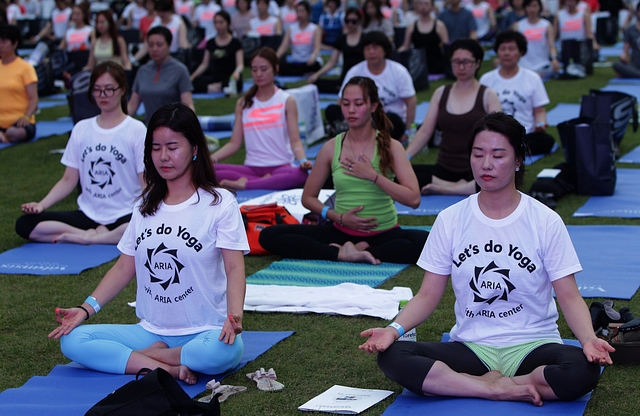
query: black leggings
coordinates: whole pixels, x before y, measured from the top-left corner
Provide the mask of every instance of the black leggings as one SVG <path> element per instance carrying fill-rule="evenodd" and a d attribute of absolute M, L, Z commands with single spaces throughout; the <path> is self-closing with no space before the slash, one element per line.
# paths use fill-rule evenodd
<path fill-rule="evenodd" d="M 461 180 L 470 181 L 474 180 L 472 171 L 462 172 L 453 172 L 437 164 L 435 165 L 422 165 L 414 164 L 412 166 L 418 180 L 420 189 L 421 188 L 428 184 L 432 183 L 434 175 L 435 176 L 445 181 L 452 182 L 457 182 Z"/>
<path fill-rule="evenodd" d="M 45 221 L 55 221 L 67 224 L 73 227 L 84 230 L 93 229 L 101 225 L 88 217 L 80 210 L 74 211 L 45 211 L 40 214 L 32 215 L 22 215 L 16 222 L 15 229 L 17 234 L 26 239 L 29 239 L 30 234 L 39 223 Z M 114 223 L 104 225 L 110 232 L 121 225 L 129 222 L 131 218 L 131 214 L 129 214 L 117 219 Z"/>
<path fill-rule="evenodd" d="M 490 371 L 481 360 L 464 344 L 457 342 L 412 342 L 400 341 L 393 344 L 384 352 L 378 354 L 378 365 L 388 378 L 395 381 L 416 394 L 423 395 L 422 384 L 435 361 L 442 361 L 454 371 L 480 376 Z M 556 396 L 561 400 L 573 400 L 582 396 L 595 388 L 600 376 L 600 368 L 597 364 L 588 362 L 580 347 L 552 343 L 540 346 L 527 355 L 519 367 L 516 376 L 529 374 L 538 367 L 545 365 L 544 377 Z"/>
<path fill-rule="evenodd" d="M 334 227 L 333 223 L 322 225 L 278 225 L 265 228 L 260 232 L 259 241 L 260 245 L 269 252 L 287 258 L 337 261 L 339 248 L 328 245 L 332 243 L 342 245 L 349 241 L 355 244 L 365 240 L 370 246 L 367 250 L 376 258 L 384 262 L 416 264 L 428 236 L 428 232 L 420 230 L 403 229 L 397 227 L 385 232 L 371 236 L 352 236 L 342 232 Z"/>

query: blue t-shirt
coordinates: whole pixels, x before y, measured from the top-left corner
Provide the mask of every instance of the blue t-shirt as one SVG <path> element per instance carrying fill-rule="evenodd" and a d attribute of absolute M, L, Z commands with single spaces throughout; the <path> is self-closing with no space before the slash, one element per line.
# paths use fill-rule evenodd
<path fill-rule="evenodd" d="M 438 18 L 443 21 L 448 31 L 450 43 L 457 39 L 465 38 L 469 38 L 472 31 L 477 31 L 477 26 L 472 13 L 468 10 L 463 8 L 457 12 L 453 12 L 449 9 L 446 9 L 439 14 Z"/>

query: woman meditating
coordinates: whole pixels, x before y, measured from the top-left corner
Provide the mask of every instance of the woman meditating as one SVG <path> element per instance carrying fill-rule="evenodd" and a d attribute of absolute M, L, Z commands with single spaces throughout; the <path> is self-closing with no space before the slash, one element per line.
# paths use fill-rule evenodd
<path fill-rule="evenodd" d="M 468 147 L 473 175 L 481 191 L 439 213 L 417 264 L 425 270 L 422 286 L 394 322 L 385 328 L 367 329 L 360 334 L 368 340 L 358 348 L 368 353 L 378 353 L 378 364 L 385 375 L 416 394 L 430 396 L 453 396 L 529 402 L 540 407 L 545 400 L 575 400 L 595 388 L 599 379 L 601 365 L 613 364 L 609 354 L 615 349 L 594 334 L 589 311 L 577 287 L 574 275 L 582 269 L 566 228 L 559 215 L 534 199 L 518 191 L 523 182 L 525 153 L 524 128 L 510 116 L 494 112 L 480 120 L 473 128 Z M 403 333 L 428 319 L 440 301 L 450 280 L 454 291 L 456 323 L 450 332 L 451 342 L 394 342 Z M 558 314 L 554 293 L 570 328 L 583 348 L 563 344 L 557 326 Z"/>
<path fill-rule="evenodd" d="M 235 190 L 250 189 L 289 189 L 303 186 L 306 180 L 312 165 L 306 158 L 298 130 L 298 114 L 296 100 L 287 93 L 275 86 L 274 80 L 278 70 L 278 57 L 271 48 L 262 48 L 255 52 L 251 60 L 251 72 L 255 83 L 244 96 L 237 101 L 232 135 L 231 140 L 211 156 L 217 176 L 222 186 Z M 239 150 L 244 140 L 246 155 L 243 165 L 217 163 L 231 156 Z M 299 167 L 293 164 L 297 160 Z"/>
<path fill-rule="evenodd" d="M 94 68 L 91 74 L 89 92 L 101 112 L 98 116 L 80 121 L 74 127 L 61 160 L 66 167 L 62 177 L 41 201 L 22 204 L 23 216 L 16 221 L 16 232 L 24 238 L 40 242 L 66 242 L 84 244 L 117 244 L 131 217 L 135 199 L 140 195 L 144 167 L 142 138 L 146 131 L 144 124 L 127 115 L 126 106 L 127 83 L 124 69 L 114 62 L 104 62 Z M 75 211 L 46 211 L 51 207 L 68 196 L 78 185 L 78 181 L 82 191 L 77 199 L 79 209 Z"/>
<path fill-rule="evenodd" d="M 76 308 L 56 308 L 56 320 L 60 325 L 49 334 L 49 338 L 60 339 L 62 352 L 66 357 L 93 370 L 118 374 L 135 374 L 142 368 L 163 368 L 175 377 L 191 385 L 197 382 L 194 372 L 220 374 L 233 368 L 239 363 L 243 353 L 242 324 L 245 288 L 244 255 L 249 248 L 237 202 L 231 193 L 220 188 L 210 164 L 206 141 L 195 114 L 185 104 L 175 103 L 161 108 L 152 116 L 144 142 L 145 188 L 135 207 L 131 221 L 118 246 L 122 253 L 118 260 L 87 299 Z M 97 312 L 133 281 L 134 275 L 137 283 L 136 310 L 140 323 L 127 325 L 100 324 L 80 325 Z"/>
<path fill-rule="evenodd" d="M 358 262 L 377 264 L 381 262 L 414 263 L 428 235 L 426 231 L 402 229 L 398 224 L 394 201 L 416 208 L 421 203 L 417 181 L 401 144 L 396 140 L 392 140 L 388 132 L 391 126 L 380 101 L 375 83 L 368 77 L 352 77 L 347 83 L 343 91 L 340 103 L 345 119 L 349 125 L 349 130 L 328 141 L 321 149 L 303 191 L 302 202 L 307 209 L 330 222 L 324 225 L 277 225 L 261 230 L 259 241 L 263 248 L 272 253 L 289 258 Z M 336 191 L 335 208 L 324 205 L 317 197 L 328 176 L 332 175 Z"/>

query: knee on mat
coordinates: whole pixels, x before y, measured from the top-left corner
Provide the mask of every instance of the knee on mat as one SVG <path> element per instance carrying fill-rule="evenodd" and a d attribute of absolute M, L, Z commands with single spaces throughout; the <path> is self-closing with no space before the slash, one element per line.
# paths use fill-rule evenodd
<path fill-rule="evenodd" d="M 567 401 L 571 401 L 583 396 L 591 391 L 597 386 L 600 376 L 600 365 L 588 362 L 585 357 L 584 362 L 576 363 L 569 363 L 558 365 L 548 365 L 545 369 L 544 374 L 545 378 L 559 400 Z"/>
<path fill-rule="evenodd" d="M 218 340 L 220 331 L 210 331 L 216 335 L 203 339 L 203 345 L 199 345 L 192 347 L 188 344 L 183 347 L 181 357 L 181 362 L 192 370 L 206 374 L 220 374 L 235 368 L 240 362 L 243 354 L 244 348 L 242 337 L 236 337 L 234 343 L 230 345 Z"/>

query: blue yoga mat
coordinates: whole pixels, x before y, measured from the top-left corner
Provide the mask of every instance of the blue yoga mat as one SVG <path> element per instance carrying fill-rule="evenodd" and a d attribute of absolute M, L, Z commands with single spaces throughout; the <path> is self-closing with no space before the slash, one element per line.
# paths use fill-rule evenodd
<path fill-rule="evenodd" d="M 580 104 L 575 104 L 559 103 L 551 110 L 547 112 L 547 123 L 551 126 L 556 126 L 561 123 L 568 120 L 579 117 L 580 109 Z"/>
<path fill-rule="evenodd" d="M 568 402 L 558 401 L 546 401 L 541 408 L 529 403 L 501 401 L 494 401 L 482 399 L 449 397 L 431 397 L 419 396 L 405 389 L 386 410 L 382 416 L 431 415 L 464 416 L 476 416 L 517 415 L 521 416 L 530 415 L 582 416 L 588 401 L 592 397 L 590 393 L 576 400 Z M 575 340 L 563 340 L 566 344 L 579 346 L 580 344 Z M 445 342 L 449 340 L 448 334 L 444 334 L 441 341 Z"/>
<path fill-rule="evenodd" d="M 308 159 L 315 159 L 317 156 L 321 148 L 325 143 L 324 140 L 323 142 L 317 143 L 309 147 L 305 150 L 305 154 Z"/>
<path fill-rule="evenodd" d="M 430 195 L 426 196 L 421 196 L 421 202 L 419 207 L 415 209 L 399 203 L 395 201 L 395 205 L 398 215 L 423 216 L 432 215 L 436 215 L 446 208 L 466 198 L 466 196 L 450 195 Z"/>
<path fill-rule="evenodd" d="M 613 46 L 605 46 L 600 48 L 599 52 L 598 52 L 601 57 L 619 57 L 622 53 L 623 49 L 622 46 L 615 45 Z"/>
<path fill-rule="evenodd" d="M 39 109 L 44 109 L 61 106 L 65 106 L 69 103 L 65 100 L 66 101 L 61 101 L 55 100 L 57 101 L 39 101 L 38 106 Z"/>
<path fill-rule="evenodd" d="M 78 274 L 84 270 L 101 265 L 118 257 L 120 253 L 115 245 L 89 245 L 67 244 L 29 243 L 19 247 L 0 254 L 0 274 L 58 275 L 63 274 Z"/>
<path fill-rule="evenodd" d="M 634 96 L 640 101 L 640 84 L 625 84 L 611 83 L 601 89 L 603 91 L 616 91 L 628 94 Z"/>
<path fill-rule="evenodd" d="M 630 152 L 622 156 L 621 157 L 618 161 L 620 163 L 629 163 L 636 164 L 640 163 L 640 146 L 638 146 Z"/>
<path fill-rule="evenodd" d="M 274 192 L 274 190 L 256 189 L 250 190 L 242 190 L 236 191 L 236 199 L 238 203 L 242 203 L 268 194 Z"/>
<path fill-rule="evenodd" d="M 613 78 L 609 80 L 609 85 L 640 85 L 640 78 Z"/>
<path fill-rule="evenodd" d="M 217 93 L 194 93 L 192 94 L 194 99 L 211 100 L 217 99 L 225 97 L 225 93 L 219 92 Z"/>
<path fill-rule="evenodd" d="M 602 217 L 631 218 L 640 218 L 640 170 L 636 169 L 617 169 L 617 180 L 614 195 L 610 196 L 593 196 L 589 198 L 583 206 L 573 213 L 573 217 L 589 217 L 593 216 Z"/>
<path fill-rule="evenodd" d="M 210 131 L 204 130 L 203 133 L 207 136 L 214 137 L 218 139 L 226 139 L 231 137 L 233 132 L 231 131 L 233 130 L 219 131 Z"/>
<path fill-rule="evenodd" d="M 225 114 L 227 115 L 213 116 L 198 116 L 198 119 L 203 130 L 206 131 L 210 131 L 214 132 L 219 131 L 225 131 L 232 130 L 234 124 L 235 118 L 235 114 Z"/>
<path fill-rule="evenodd" d="M 414 119 L 416 124 L 423 124 L 425 118 L 429 107 L 429 102 L 422 102 L 417 105 L 416 110 L 415 117 Z"/>
<path fill-rule="evenodd" d="M 584 271 L 575 275 L 579 290 L 583 297 L 598 297 L 622 299 L 631 299 L 640 286 L 640 256 L 633 255 L 631 251 L 640 246 L 640 226 L 600 225 L 590 226 L 567 226 L 568 230 Z"/>
<path fill-rule="evenodd" d="M 532 164 L 538 161 L 544 157 L 551 154 L 555 153 L 560 147 L 560 146 L 556 141 L 552 147 L 552 148 L 549 153 L 545 154 L 529 155 L 526 156 L 525 161 L 525 165 L 527 166 Z"/>
<path fill-rule="evenodd" d="M 320 100 L 333 101 L 331 102 L 336 103 L 339 97 L 339 95 L 338 94 L 326 93 L 319 93 L 318 95 Z"/>
<path fill-rule="evenodd" d="M 24 142 L 12 143 L 7 144 L 3 143 L 0 143 L 0 149 L 3 149 L 12 146 L 20 144 L 28 143 L 36 141 L 42 138 L 48 137 L 53 135 L 57 135 L 69 133 L 73 127 L 73 123 L 69 120 L 60 120 L 56 121 L 40 121 L 36 123 L 36 135 L 32 140 Z"/>
<path fill-rule="evenodd" d="M 278 81 L 283 84 L 294 83 L 306 80 L 309 77 L 301 76 L 282 76 L 278 75 L 274 77 L 276 81 Z"/>
<path fill-rule="evenodd" d="M 274 262 L 266 268 L 246 278 L 248 284 L 276 285 L 289 286 L 311 286 L 316 287 L 337 285 L 343 283 L 353 283 L 376 287 L 406 268 L 408 264 L 385 263 L 374 265 L 362 263 L 338 262 L 319 260 L 306 260 L 285 259 Z"/>
<path fill-rule="evenodd" d="M 118 375 L 102 373 L 86 369 L 73 363 L 69 365 L 58 365 L 45 377 L 38 376 L 30 378 L 22 387 L 6 390 L 0 394 L 0 415 L 16 415 L 27 416 L 31 415 L 60 416 L 81 416 L 96 403 L 113 391 L 135 378 L 135 375 Z M 255 332 L 247 331 L 242 334 L 245 348 L 242 360 L 236 368 L 222 375 L 198 375 L 198 384 L 188 385 L 182 382 L 179 383 L 189 395 L 193 397 L 205 391 L 207 382 L 214 378 L 219 381 L 226 376 L 237 371 L 249 362 L 254 360 L 276 344 L 290 336 L 294 332 Z M 258 370 L 250 367 L 251 371 Z"/>

